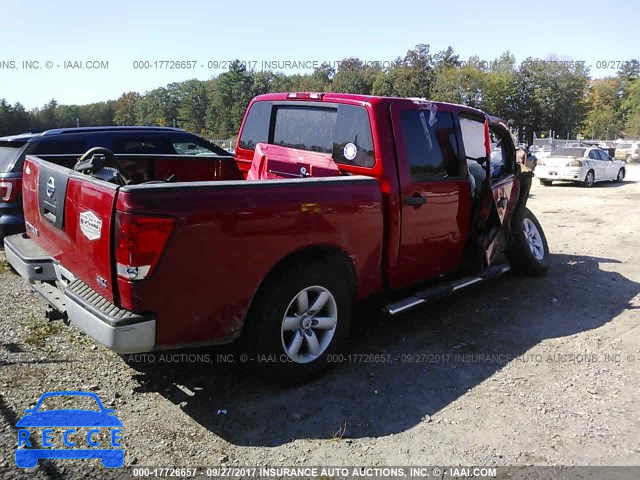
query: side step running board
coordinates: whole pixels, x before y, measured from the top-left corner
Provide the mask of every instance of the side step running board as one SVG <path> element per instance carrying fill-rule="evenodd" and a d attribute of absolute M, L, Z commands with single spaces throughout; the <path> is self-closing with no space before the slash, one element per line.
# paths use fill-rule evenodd
<path fill-rule="evenodd" d="M 383 310 L 390 315 L 395 315 L 430 301 L 450 294 L 475 284 L 500 275 L 507 272 L 511 269 L 509 265 L 505 264 L 491 266 L 479 275 L 467 277 L 447 283 L 440 284 L 422 290 L 407 298 L 394 302 L 383 307 Z"/>

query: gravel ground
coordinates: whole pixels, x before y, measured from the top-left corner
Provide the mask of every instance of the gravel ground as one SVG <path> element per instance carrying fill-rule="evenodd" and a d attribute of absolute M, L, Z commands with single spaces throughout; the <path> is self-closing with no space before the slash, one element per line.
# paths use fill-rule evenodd
<path fill-rule="evenodd" d="M 356 323 L 346 360 L 310 384 L 291 386 L 272 385 L 247 375 L 239 366 L 218 360 L 230 352 L 223 348 L 157 353 L 154 361 L 121 357 L 94 343 L 72 326 L 43 321 L 43 304 L 22 280 L 0 264 L 0 476 L 16 479 L 26 474 L 14 466 L 15 422 L 44 392 L 59 390 L 94 390 L 122 421 L 126 465 L 162 466 L 261 465 L 640 465 L 639 391 L 640 339 L 640 166 L 633 165 L 624 184 L 600 184 L 591 190 L 575 186 L 533 187 L 529 205 L 545 229 L 552 254 L 552 267 L 546 278 L 532 279 L 507 275 L 397 318 L 363 314 Z M 50 461 L 29 470 L 31 478 L 77 476 L 96 461 Z"/>

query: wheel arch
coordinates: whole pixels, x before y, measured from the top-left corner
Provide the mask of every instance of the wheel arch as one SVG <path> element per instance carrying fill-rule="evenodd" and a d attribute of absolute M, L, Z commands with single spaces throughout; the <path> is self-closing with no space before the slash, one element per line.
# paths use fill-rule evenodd
<path fill-rule="evenodd" d="M 295 265 L 307 261 L 320 262 L 331 266 L 334 271 L 337 272 L 340 277 L 345 279 L 350 289 L 350 297 L 354 300 L 357 290 L 357 275 L 354 263 L 346 252 L 338 246 L 322 244 L 303 247 L 289 254 L 275 263 L 259 284 L 254 292 L 249 304 L 242 329 L 244 330 L 245 326 L 257 299 L 264 288 L 272 282 L 278 279 L 285 274 L 285 272 Z"/>

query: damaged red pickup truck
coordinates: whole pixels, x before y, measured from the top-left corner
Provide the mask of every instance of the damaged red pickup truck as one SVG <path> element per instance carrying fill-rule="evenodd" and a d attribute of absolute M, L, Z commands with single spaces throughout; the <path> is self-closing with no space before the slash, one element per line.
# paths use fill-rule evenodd
<path fill-rule="evenodd" d="M 512 269 L 523 274 L 543 274 L 549 267 L 549 249 L 540 224 L 526 206 L 532 175 L 516 166 L 514 145 L 507 128 L 497 119 L 473 108 L 424 100 L 324 93 L 285 93 L 256 96 L 249 105 L 238 138 L 236 157 L 192 157 L 117 155 L 103 149 L 88 151 L 71 169 L 29 156 L 22 173 L 27 233 L 5 238 L 6 259 L 50 303 L 49 317 L 69 319 L 102 344 L 122 354 L 240 340 L 251 359 L 264 354 L 284 361 L 259 366 L 269 373 L 287 377 L 305 376 L 327 365 L 327 356 L 342 347 L 348 335 L 353 303 L 375 295 L 385 299 L 385 310 L 390 316 Z"/>

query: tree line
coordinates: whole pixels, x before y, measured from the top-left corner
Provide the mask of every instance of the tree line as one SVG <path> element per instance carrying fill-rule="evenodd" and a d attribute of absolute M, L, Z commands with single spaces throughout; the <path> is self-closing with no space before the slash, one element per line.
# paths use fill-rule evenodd
<path fill-rule="evenodd" d="M 343 59 L 335 68 L 326 63 L 307 74 L 287 74 L 268 71 L 249 71 L 241 61 L 233 62 L 228 71 L 208 80 L 193 79 L 174 83 L 142 93 L 134 92 L 123 93 L 118 99 L 84 105 L 63 105 L 53 99 L 44 106 L 27 111 L 20 103 L 10 104 L 4 99 L 0 100 L 0 136 L 19 133 L 32 129 L 43 130 L 62 127 L 112 125 L 135 125 L 176 126 L 212 138 L 230 138 L 237 134 L 245 108 L 252 97 L 263 93 L 283 91 L 325 91 L 407 97 L 420 97 L 469 105 L 503 118 L 518 135 L 520 140 L 531 142 L 534 136 L 545 136 L 552 130 L 558 138 L 574 137 L 579 133 L 585 137 L 613 139 L 617 136 L 632 137 L 640 136 L 640 62 L 633 60 L 623 63 L 615 76 L 593 80 L 589 68 L 580 62 L 544 61 L 528 58 L 518 64 L 510 51 L 489 62 L 475 56 L 463 61 L 451 48 L 433 53 L 429 45 L 420 44 L 383 68 L 355 57 Z"/>

